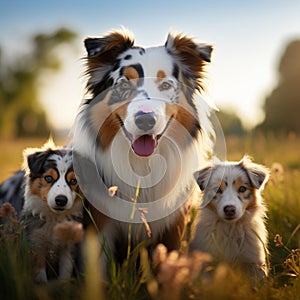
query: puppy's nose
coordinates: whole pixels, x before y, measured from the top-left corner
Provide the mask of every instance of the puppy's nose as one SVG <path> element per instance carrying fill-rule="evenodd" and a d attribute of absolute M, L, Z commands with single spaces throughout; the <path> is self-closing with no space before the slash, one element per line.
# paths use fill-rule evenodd
<path fill-rule="evenodd" d="M 57 197 L 56 195 L 55 201 L 56 205 L 60 207 L 64 207 L 67 204 L 68 200 L 66 196 L 62 195 L 58 195 Z"/>
<path fill-rule="evenodd" d="M 138 111 L 135 116 L 135 123 L 138 128 L 144 131 L 147 131 L 151 129 L 155 126 L 156 122 L 156 118 L 154 113 L 152 112 L 150 112 L 146 113 L 142 111 Z"/>
<path fill-rule="evenodd" d="M 224 210 L 225 216 L 231 218 L 235 216 L 236 210 L 235 206 L 231 205 L 228 205 L 224 207 Z"/>

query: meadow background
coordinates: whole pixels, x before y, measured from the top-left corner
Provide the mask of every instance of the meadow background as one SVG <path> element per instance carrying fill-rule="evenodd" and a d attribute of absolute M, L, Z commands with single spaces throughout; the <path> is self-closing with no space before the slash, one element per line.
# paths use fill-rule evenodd
<path fill-rule="evenodd" d="M 109 285 L 103 284 L 98 257 L 99 245 L 95 234 L 90 233 L 85 244 L 87 269 L 77 279 L 61 282 L 54 280 L 44 285 L 36 285 L 29 274 L 28 253 L 22 241 L 22 234 L 12 214 L 9 218 L 11 225 L 8 232 L 4 224 L 0 225 L 0 299 L 177 299 L 300 299 L 300 199 L 299 195 L 300 185 L 300 160 L 299 155 L 300 139 L 294 134 L 288 136 L 271 134 L 266 135 L 249 133 L 243 136 L 227 136 L 226 141 L 229 160 L 239 160 L 245 152 L 254 157 L 256 162 L 263 163 L 271 169 L 271 177 L 263 193 L 268 210 L 267 226 L 269 233 L 270 267 L 270 276 L 263 284 L 259 284 L 254 288 L 243 274 L 236 271 L 225 265 L 214 266 L 214 277 L 209 281 L 205 281 L 201 276 L 201 265 L 207 259 L 184 254 L 166 261 L 166 274 L 157 278 L 152 265 L 142 245 L 137 249 L 133 249 L 127 263 L 119 267 L 112 265 L 112 281 Z M 38 146 L 43 143 L 44 139 L 26 139 L 16 140 L 5 140 L 5 152 L 1 152 L 1 179 L 5 178 L 18 169 L 22 160 L 22 151 L 24 147 Z M 135 269 L 137 252 L 142 255 L 142 265 L 137 273 Z M 278 234 L 282 237 L 275 242 L 274 238 Z M 173 279 L 174 274 L 179 274 L 177 279 Z M 3 222 L 3 211 L 0 218 Z"/>
<path fill-rule="evenodd" d="M 271 177 L 263 193 L 268 210 L 267 226 L 269 233 L 270 267 L 270 278 L 264 283 L 253 287 L 245 276 L 225 265 L 216 266 L 211 280 L 207 281 L 201 274 L 201 266 L 208 258 L 200 256 L 186 256 L 184 250 L 182 255 L 165 261 L 166 272 L 165 276 L 157 277 L 142 245 L 137 249 L 133 249 L 129 258 L 133 263 L 126 262 L 120 267 L 112 265 L 112 281 L 109 286 L 103 284 L 98 262 L 98 244 L 94 234 L 90 233 L 87 237 L 85 250 L 87 269 L 79 278 L 64 282 L 54 280 L 44 285 L 35 285 L 29 274 L 28 256 L 17 221 L 11 211 L 1 211 L 0 218 L 8 223 L 0 223 L 0 299 L 190 299 L 300 299 L 300 118 L 300 31 L 299 18 L 300 2 L 296 0 L 253 1 L 242 3 L 236 0 L 224 1 L 152 1 L 141 6 L 140 1 L 116 3 L 91 0 L 87 6 L 78 1 L 0 1 L 0 183 L 21 168 L 23 148 L 39 147 L 52 135 L 57 144 L 63 145 L 69 141 L 68 135 L 84 91 L 82 38 L 102 34 L 123 24 L 136 34 L 140 45 L 163 43 L 167 32 L 171 29 L 184 32 L 214 45 L 213 63 L 208 73 L 208 94 L 221 110 L 217 114 L 225 136 L 227 160 L 240 160 L 245 153 L 252 156 L 255 162 L 263 164 L 271 169 Z M 137 252 L 141 254 L 141 267 L 138 273 L 130 265 L 134 266 Z"/>

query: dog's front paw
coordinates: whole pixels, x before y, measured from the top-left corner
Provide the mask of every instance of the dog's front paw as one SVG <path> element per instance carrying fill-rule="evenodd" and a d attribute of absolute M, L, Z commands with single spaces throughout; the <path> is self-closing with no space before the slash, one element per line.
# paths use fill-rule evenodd
<path fill-rule="evenodd" d="M 67 245 L 70 244 L 70 245 L 78 243 L 82 240 L 83 236 L 83 228 L 82 224 L 75 221 L 66 221 L 56 225 L 54 228 L 54 234 L 55 238 L 59 241 L 59 243 L 63 245 Z"/>

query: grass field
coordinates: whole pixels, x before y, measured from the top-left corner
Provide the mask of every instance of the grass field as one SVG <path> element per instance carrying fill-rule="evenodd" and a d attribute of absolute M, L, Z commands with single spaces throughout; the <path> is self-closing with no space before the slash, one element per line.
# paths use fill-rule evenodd
<path fill-rule="evenodd" d="M 25 138 L 21 139 L 0 139 L 0 182 L 1 182 L 10 176 L 16 171 L 19 170 L 22 165 L 23 160 L 23 156 L 22 154 L 24 149 L 33 147 L 31 148 L 41 147 L 42 144 L 46 142 L 48 138 Z M 62 145 L 65 143 L 66 139 L 59 138 L 61 139 L 55 141 L 58 145 Z"/>
<path fill-rule="evenodd" d="M 268 218 L 267 227 L 269 232 L 270 268 L 270 277 L 265 282 L 253 287 L 244 275 L 224 265 L 216 266 L 211 280 L 201 276 L 201 266 L 208 258 L 204 256 L 184 256 L 176 257 L 176 252 L 173 257 L 166 265 L 167 275 L 159 278 L 155 276 L 147 255 L 142 246 L 138 249 L 133 249 L 133 253 L 129 259 L 134 261 L 136 252 L 141 253 L 141 264 L 140 271 L 136 273 L 135 264 L 126 262 L 120 267 L 112 266 L 112 281 L 110 285 L 102 289 L 101 280 L 101 274 L 97 262 L 98 254 L 97 249 L 98 245 L 93 234 L 87 235 L 86 257 L 88 257 L 86 271 L 83 275 L 83 279 L 64 282 L 52 281 L 44 285 L 35 285 L 28 273 L 28 253 L 20 245 L 20 237 L 17 223 L 13 223 L 10 233 L 6 236 L 2 235 L 4 227 L 0 227 L 0 299 L 127 299 L 256 299 L 300 299 L 300 159 L 300 140 L 296 135 L 282 136 L 270 135 L 266 138 L 262 135 L 249 135 L 243 138 L 231 137 L 226 138 L 228 160 L 240 160 L 245 153 L 253 157 L 255 162 L 263 164 L 270 168 L 272 172 L 269 182 L 264 192 L 265 201 L 268 208 Z M 1 141 L 0 168 L 0 181 L 9 176 L 20 167 L 22 156 L 22 149 L 30 146 L 39 146 L 45 141 L 37 140 L 30 140 L 10 141 Z M 276 234 L 280 235 L 283 239 L 277 238 L 277 243 L 273 242 Z"/>

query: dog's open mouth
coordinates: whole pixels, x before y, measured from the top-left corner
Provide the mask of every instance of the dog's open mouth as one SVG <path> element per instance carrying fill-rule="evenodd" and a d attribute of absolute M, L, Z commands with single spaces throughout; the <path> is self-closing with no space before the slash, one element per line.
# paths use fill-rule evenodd
<path fill-rule="evenodd" d="M 168 127 L 172 119 L 172 115 L 168 121 L 164 129 L 160 134 L 156 135 L 152 134 L 148 134 L 142 135 L 137 138 L 133 138 L 132 134 L 127 131 L 121 118 L 119 116 L 119 120 L 124 132 L 126 136 L 130 141 L 131 143 L 131 147 L 135 154 L 139 155 L 137 156 L 145 157 L 149 156 L 153 154 L 158 144 L 159 139 L 160 139 Z"/>
<path fill-rule="evenodd" d="M 161 135 L 157 136 L 149 135 L 143 135 L 133 141 L 132 144 L 132 148 L 135 153 L 140 156 L 147 156 L 151 155 L 154 151 L 158 143 L 158 140 Z"/>

